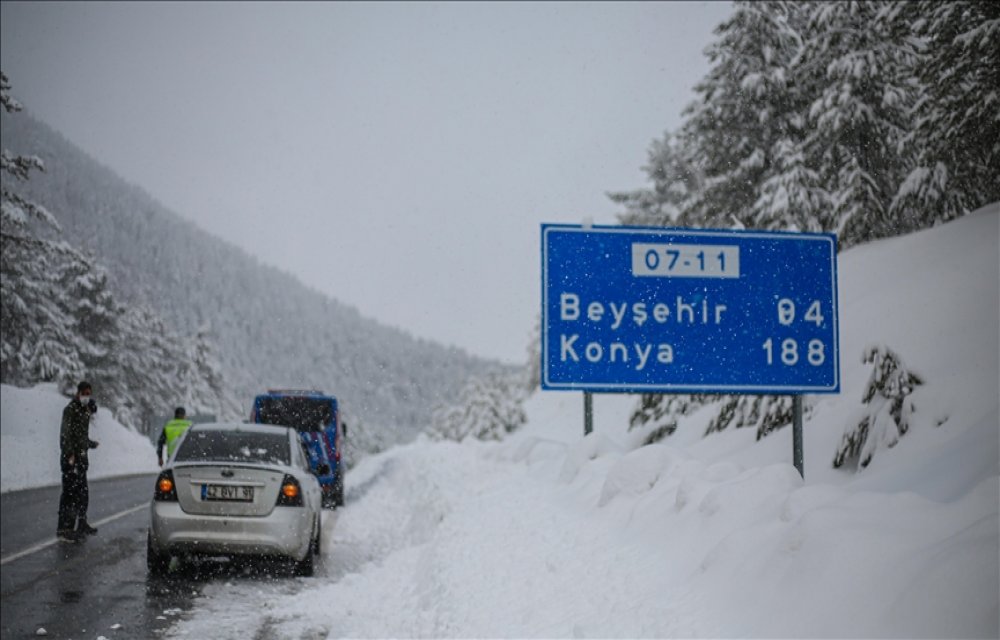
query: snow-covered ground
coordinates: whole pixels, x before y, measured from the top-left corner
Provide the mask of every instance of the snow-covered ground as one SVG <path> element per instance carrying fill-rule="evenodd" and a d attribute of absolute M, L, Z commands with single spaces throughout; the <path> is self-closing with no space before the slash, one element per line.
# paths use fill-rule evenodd
<path fill-rule="evenodd" d="M 1000 632 L 1000 416 L 998 412 L 1000 343 L 1000 207 L 996 206 L 940 228 L 859 247 L 840 256 L 843 393 L 807 399 L 814 409 L 805 426 L 805 482 L 791 466 L 791 433 L 787 428 L 755 443 L 753 429 L 732 430 L 702 438 L 708 415 L 693 414 L 665 444 L 640 447 L 626 425 L 634 398 L 597 396 L 595 434 L 583 439 L 580 394 L 542 393 L 528 401 L 529 424 L 502 444 L 438 443 L 422 440 L 361 461 L 348 478 L 348 499 L 325 543 L 325 575 L 299 581 L 297 588 L 236 581 L 209 585 L 196 613 L 171 630 L 177 638 L 309 637 L 997 637 Z M 842 433 L 859 408 L 871 367 L 860 362 L 865 345 L 889 345 L 926 382 L 911 396 L 918 409 L 910 430 L 895 447 L 879 449 L 867 470 L 833 470 L 831 462 Z"/>
<path fill-rule="evenodd" d="M 175 638 L 500 637 L 999 637 L 1000 627 L 1000 206 L 995 206 L 934 230 L 860 246 L 839 256 L 842 394 L 806 398 L 812 410 L 805 425 L 805 482 L 791 466 L 791 432 L 785 428 L 756 443 L 754 429 L 733 429 L 703 438 L 708 412 L 692 414 L 663 444 L 641 447 L 626 425 L 635 398 L 602 395 L 595 398 L 595 434 L 582 437 L 582 397 L 576 393 L 538 393 L 528 401 L 529 424 L 502 443 L 439 443 L 422 439 L 361 461 L 347 477 L 347 505 L 326 519 L 324 562 L 316 578 L 272 582 L 235 579 L 207 584 L 195 610 L 170 630 Z M 911 397 L 917 408 L 909 431 L 894 448 L 880 448 L 865 471 L 833 470 L 831 460 L 845 428 L 856 418 L 871 369 L 860 356 L 871 343 L 888 345 L 925 381 Z M 42 473 L 20 483 L 57 481 L 55 432 L 23 442 L 28 427 L 8 439 L 8 427 L 18 423 L 6 401 L 31 392 L 3 388 L 3 488 L 29 473 L 28 455 L 52 459 L 51 478 Z M 102 473 L 107 440 L 98 429 L 92 473 Z M 32 428 L 55 426 L 64 400 L 56 397 L 50 414 Z M 140 454 L 156 469 L 151 447 L 145 441 Z M 9 480 L 8 459 L 16 466 Z"/>
<path fill-rule="evenodd" d="M 5 492 L 32 487 L 60 484 L 59 441 L 62 411 L 71 398 L 61 395 L 54 384 L 44 384 L 31 389 L 21 389 L 7 385 L 0 385 L 0 491 Z M 100 443 L 98 448 L 90 451 L 88 477 L 92 479 L 136 473 L 154 472 L 159 469 L 155 449 L 148 438 L 123 426 L 113 418 L 108 410 L 100 408 L 90 426 L 90 438 Z"/>

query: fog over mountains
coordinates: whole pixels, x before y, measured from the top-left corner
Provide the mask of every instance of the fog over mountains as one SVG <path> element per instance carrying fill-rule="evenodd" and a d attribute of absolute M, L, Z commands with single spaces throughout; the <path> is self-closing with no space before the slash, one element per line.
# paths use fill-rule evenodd
<path fill-rule="evenodd" d="M 409 438 L 426 426 L 436 405 L 453 402 L 465 381 L 503 366 L 411 335 L 363 316 L 354 308 L 307 287 L 286 272 L 264 264 L 241 249 L 203 231 L 157 201 L 137 185 L 130 184 L 27 111 L 2 117 L 4 147 L 18 154 L 37 155 L 44 163 L 46 172 L 36 172 L 17 190 L 48 209 L 62 225 L 61 238 L 91 253 L 108 271 L 112 292 L 126 305 L 147 305 L 157 311 L 172 329 L 187 336 L 204 331 L 217 346 L 225 383 L 241 413 L 227 418 L 245 417 L 255 393 L 274 387 L 319 388 L 338 395 L 355 437 L 370 448 Z M 284 211 L 274 211 L 274 225 L 284 224 Z M 337 251 L 337 238 L 330 238 L 330 251 Z"/>

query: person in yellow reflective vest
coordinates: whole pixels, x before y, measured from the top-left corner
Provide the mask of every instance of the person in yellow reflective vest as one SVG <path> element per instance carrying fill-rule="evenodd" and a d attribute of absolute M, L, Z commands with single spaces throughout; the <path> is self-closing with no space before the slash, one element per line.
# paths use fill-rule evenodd
<path fill-rule="evenodd" d="M 158 441 L 157 448 L 157 452 L 159 464 L 162 467 L 164 463 L 163 449 L 166 445 L 168 458 L 172 455 L 177 445 L 180 438 L 184 433 L 193 423 L 185 418 L 186 414 L 184 407 L 175 408 L 174 419 L 167 422 L 164 426 Z"/>

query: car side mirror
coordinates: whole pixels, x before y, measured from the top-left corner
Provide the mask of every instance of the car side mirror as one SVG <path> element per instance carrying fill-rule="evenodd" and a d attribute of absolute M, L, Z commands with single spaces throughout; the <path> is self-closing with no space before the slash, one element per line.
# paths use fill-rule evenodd
<path fill-rule="evenodd" d="M 330 466 L 325 463 L 320 463 L 317 467 L 315 473 L 320 476 L 325 475 L 329 475 L 331 471 Z"/>

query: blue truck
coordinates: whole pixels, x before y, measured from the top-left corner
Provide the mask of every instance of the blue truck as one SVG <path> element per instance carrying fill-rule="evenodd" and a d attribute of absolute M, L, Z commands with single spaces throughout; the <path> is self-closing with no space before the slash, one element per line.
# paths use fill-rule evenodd
<path fill-rule="evenodd" d="M 335 507 L 344 505 L 344 469 L 342 453 L 348 425 L 341 421 L 338 402 L 335 397 L 316 390 L 272 389 L 254 398 L 250 421 L 256 423 L 294 427 L 300 435 L 313 472 L 318 478 L 321 487 L 324 507 Z"/>

